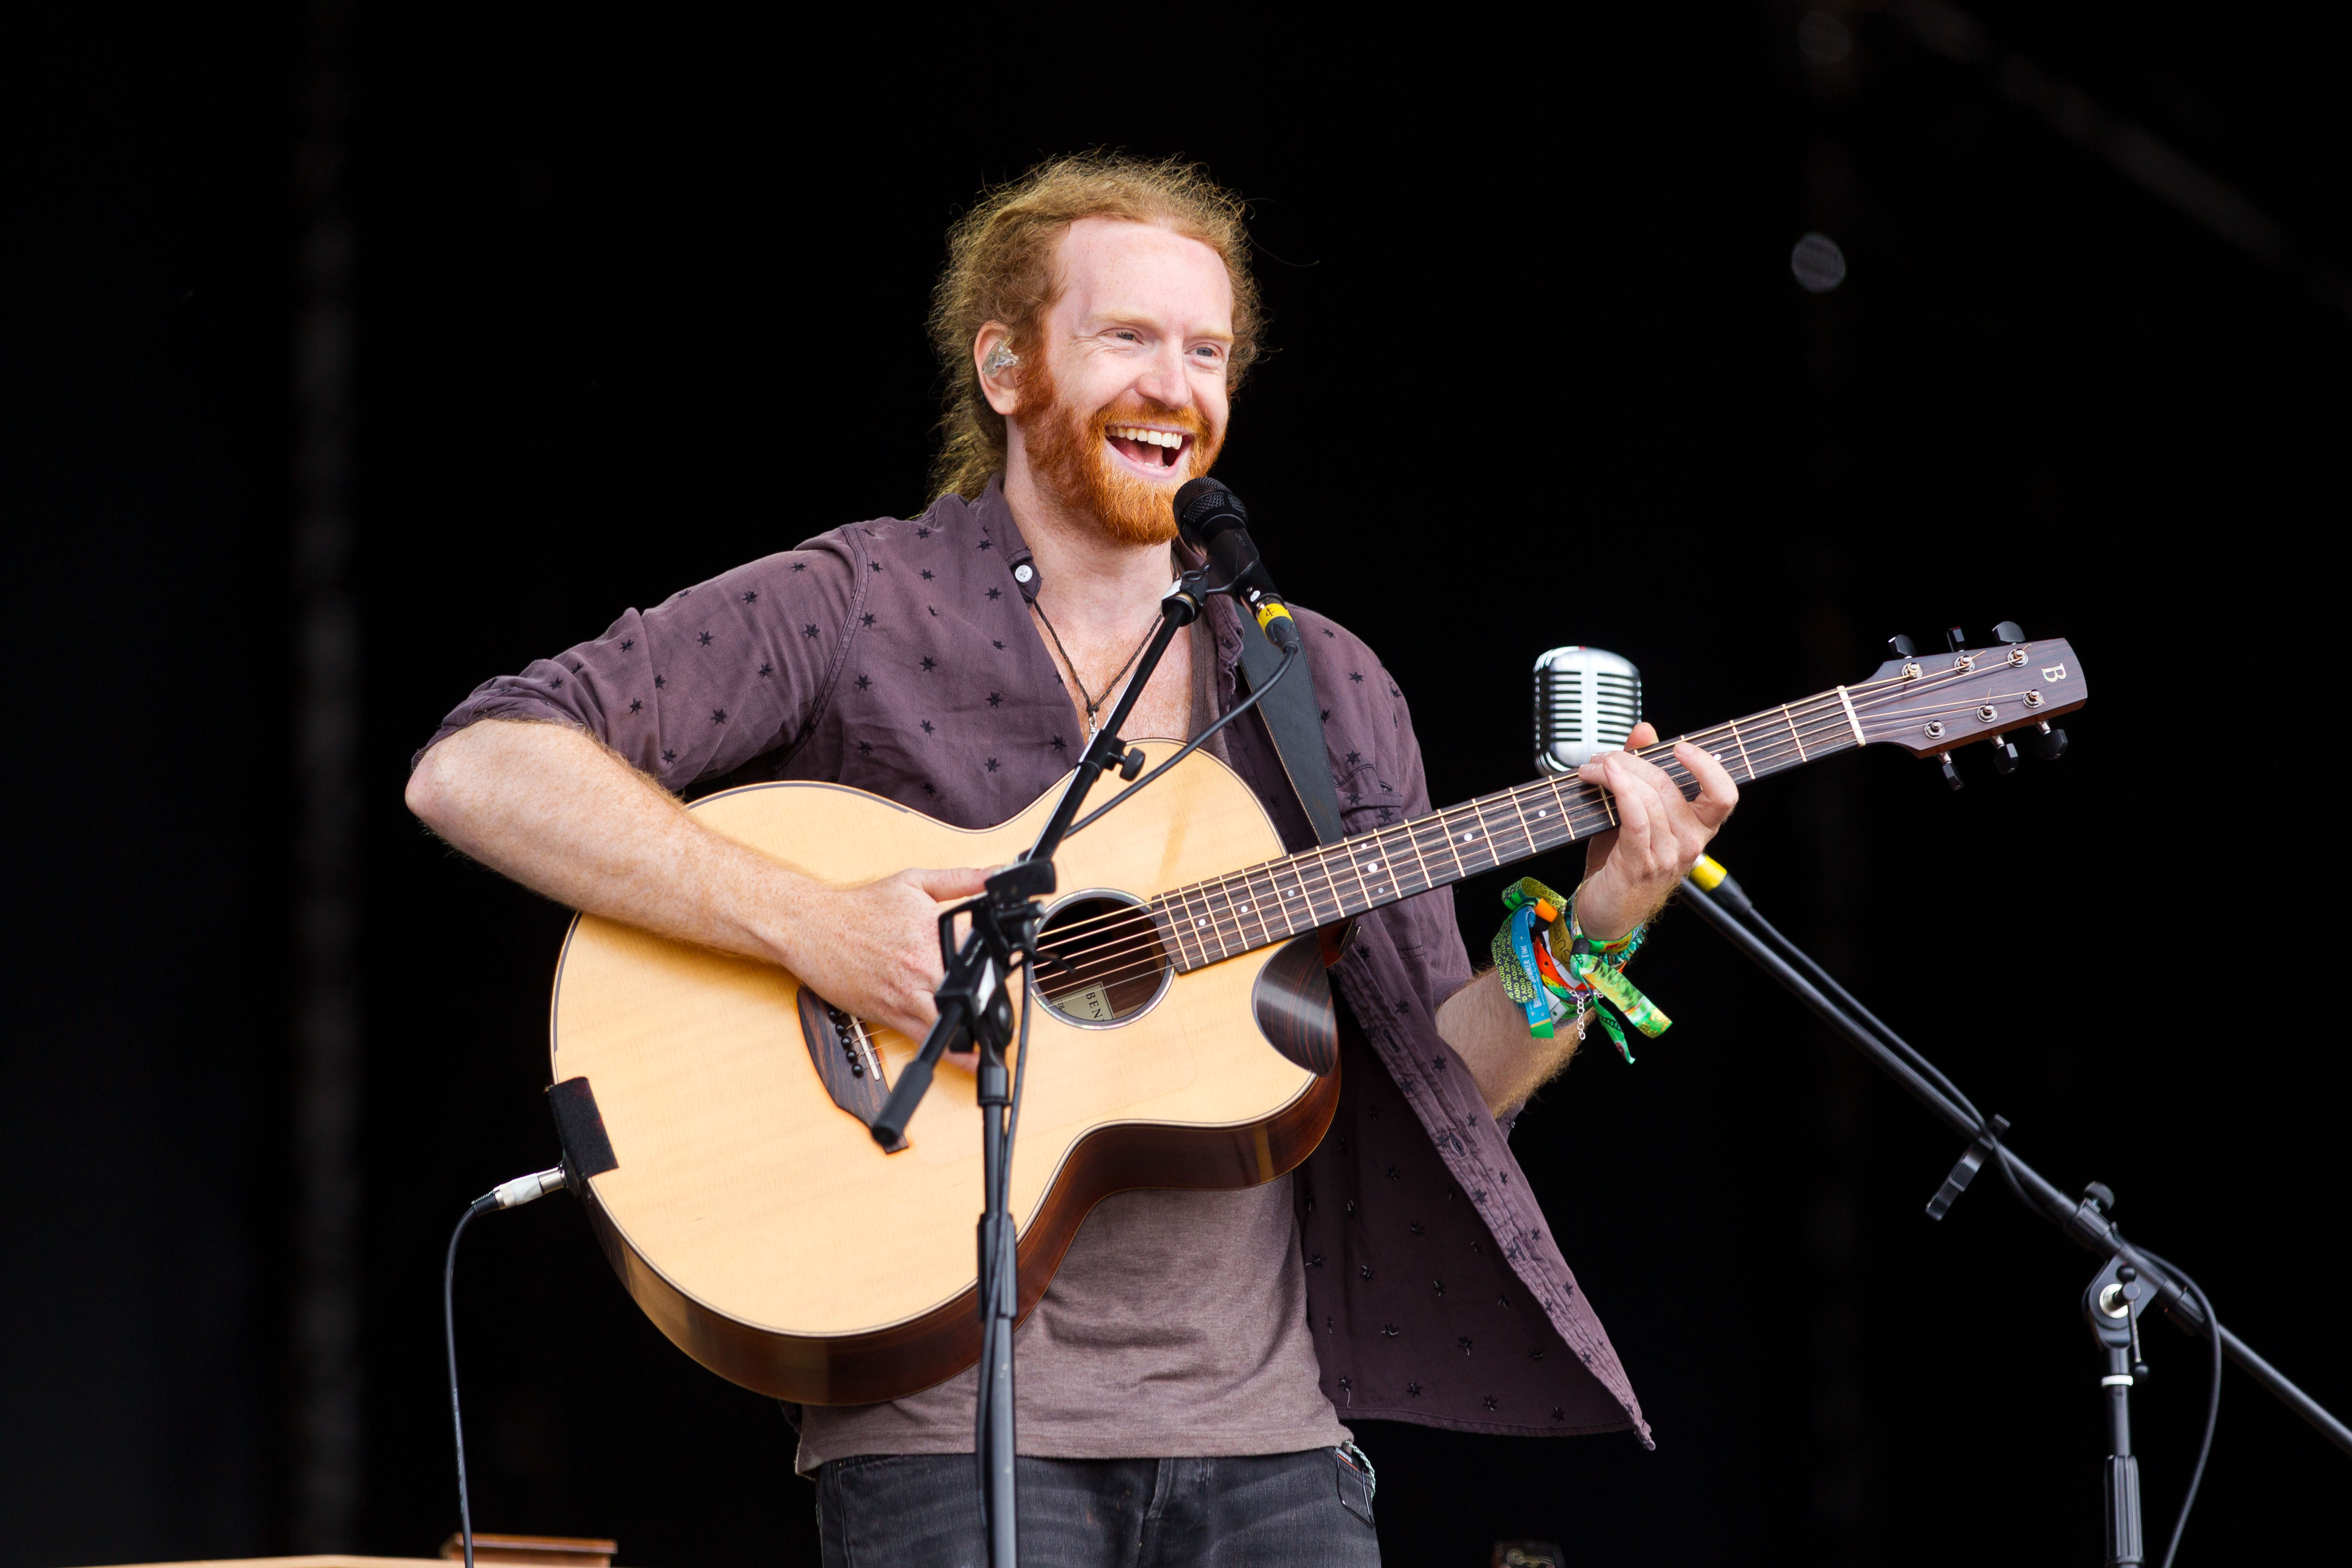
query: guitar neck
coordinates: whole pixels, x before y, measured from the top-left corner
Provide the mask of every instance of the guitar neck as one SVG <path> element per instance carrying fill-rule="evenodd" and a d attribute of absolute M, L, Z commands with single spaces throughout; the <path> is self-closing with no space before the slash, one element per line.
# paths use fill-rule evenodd
<path fill-rule="evenodd" d="M 1570 775 L 1544 778 L 1310 851 L 1262 863 L 1217 879 L 1169 890 L 1152 901 L 1151 911 L 1165 949 L 1180 971 L 1200 968 L 1587 838 L 1618 826 L 1613 799 L 1607 791 Z M 1737 783 L 1747 783 L 1863 744 L 1863 729 L 1846 688 L 1838 689 L 1681 737 L 1714 753 Z M 1661 767 L 1689 799 L 1700 793 L 1697 782 L 1673 755 L 1673 740 L 1635 753 Z"/>

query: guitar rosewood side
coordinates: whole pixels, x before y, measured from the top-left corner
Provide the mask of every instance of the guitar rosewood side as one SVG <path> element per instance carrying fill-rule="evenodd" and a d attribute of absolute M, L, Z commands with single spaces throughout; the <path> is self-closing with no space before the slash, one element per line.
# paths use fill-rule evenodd
<path fill-rule="evenodd" d="M 1335 1008 L 1329 987 L 1320 937 L 1318 933 L 1292 940 L 1282 947 L 1261 973 L 1253 990 L 1253 1010 L 1259 1027 L 1269 1042 L 1288 1059 L 1321 1077 L 1333 1071 L 1338 1062 L 1339 1044 Z"/>

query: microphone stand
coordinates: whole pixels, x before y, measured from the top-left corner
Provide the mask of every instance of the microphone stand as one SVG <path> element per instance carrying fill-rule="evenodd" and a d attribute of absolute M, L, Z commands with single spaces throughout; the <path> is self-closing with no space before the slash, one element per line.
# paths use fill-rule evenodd
<path fill-rule="evenodd" d="M 2072 1200 L 2005 1146 L 2006 1119 L 1983 1117 L 1934 1065 L 1857 1001 L 1832 976 L 1761 916 L 1736 882 L 1726 876 L 1711 896 L 1687 877 L 1680 885 L 1683 898 L 1704 920 L 1969 1143 L 1927 1208 L 1929 1218 L 1940 1220 L 1988 1158 L 1996 1160 L 2009 1187 L 2026 1207 L 2104 1260 L 2084 1295 L 2084 1311 L 2106 1358 L 2102 1384 L 2108 1406 L 2107 1565 L 2116 1568 L 2145 1563 L 2137 1460 L 2131 1450 L 2127 1396 L 2137 1376 L 2147 1375 L 2138 1343 L 2138 1321 L 2149 1305 L 2161 1305 L 2183 1331 L 2200 1335 L 2340 1449 L 2352 1456 L 2352 1430 L 2218 1321 L 2203 1294 L 2175 1268 L 2126 1240 L 2110 1216 L 2115 1194 L 2102 1184 L 2090 1183 L 2082 1200 Z"/>
<path fill-rule="evenodd" d="M 1018 1313 L 1016 1233 L 1009 1210 L 1010 1166 L 1027 1053 L 1030 995 L 1044 899 L 1057 888 L 1052 858 L 1076 821 L 1093 784 L 1113 767 L 1132 783 L 1147 760 L 1140 750 L 1130 751 L 1118 734 L 1176 633 L 1197 618 L 1203 605 L 1205 574 L 1197 571 L 1181 576 L 1160 603 L 1162 620 L 1108 719 L 1094 735 L 1044 831 L 1020 860 L 988 878 L 982 896 L 940 914 L 939 929 L 945 978 L 934 995 L 940 1016 L 870 1127 L 877 1143 L 887 1149 L 898 1142 L 944 1052 L 970 1046 L 977 1049 L 976 1087 L 983 1119 L 983 1211 L 978 1227 L 978 1307 L 982 1331 L 976 1417 L 976 1460 L 990 1568 L 1016 1568 L 1017 1555 L 1013 1332 Z M 1014 969 L 1024 971 L 1019 1047 L 1009 1089 L 1005 1051 L 1014 1044 L 1010 983 Z M 969 930 L 960 948 L 953 940 L 957 917 L 969 919 Z"/>

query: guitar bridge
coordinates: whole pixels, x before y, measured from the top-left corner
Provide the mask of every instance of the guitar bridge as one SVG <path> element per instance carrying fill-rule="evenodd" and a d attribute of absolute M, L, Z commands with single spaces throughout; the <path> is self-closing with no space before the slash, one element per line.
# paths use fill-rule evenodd
<path fill-rule="evenodd" d="M 887 1099 L 889 1087 L 882 1060 L 861 1020 L 829 1004 L 804 984 L 799 991 L 798 1015 L 812 1062 L 835 1105 L 870 1127 Z M 903 1135 L 885 1152 L 897 1152 L 909 1146 Z"/>

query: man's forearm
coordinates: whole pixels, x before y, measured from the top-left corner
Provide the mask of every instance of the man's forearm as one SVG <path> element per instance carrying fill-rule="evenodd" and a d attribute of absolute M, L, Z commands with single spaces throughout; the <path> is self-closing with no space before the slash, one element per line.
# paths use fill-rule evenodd
<path fill-rule="evenodd" d="M 1497 1113 L 1526 1100 L 1565 1068 L 1580 1043 L 1580 1034 L 1572 1016 L 1557 1024 L 1555 1038 L 1548 1041 L 1530 1037 L 1524 1010 L 1507 996 L 1495 972 L 1483 972 L 1439 1005 L 1436 1017 L 1439 1033 L 1468 1067 L 1490 1111 Z"/>
<path fill-rule="evenodd" d="M 553 723 L 483 720 L 447 738 L 428 751 L 408 783 L 407 804 L 423 821 L 467 856 L 567 906 L 715 949 L 787 964 L 791 912 L 821 894 L 814 883 L 698 824 L 678 802 L 584 732 Z"/>

